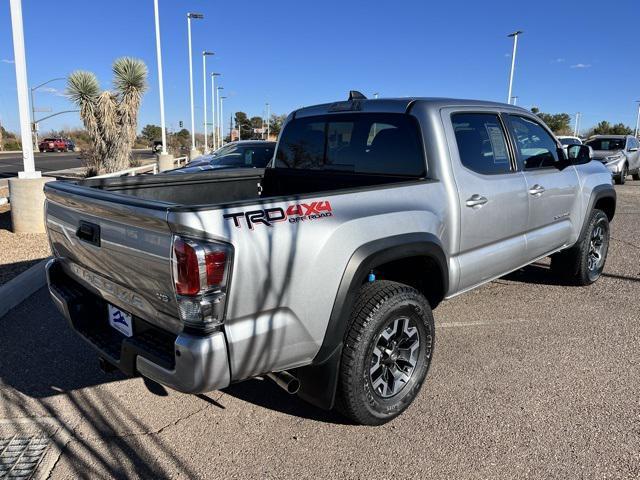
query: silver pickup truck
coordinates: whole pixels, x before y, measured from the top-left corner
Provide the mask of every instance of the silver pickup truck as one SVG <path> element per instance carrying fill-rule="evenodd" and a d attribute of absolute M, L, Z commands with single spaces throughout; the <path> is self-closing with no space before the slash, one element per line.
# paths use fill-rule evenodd
<path fill-rule="evenodd" d="M 570 145 L 567 156 L 553 135 L 535 115 L 515 106 L 489 102 L 432 98 L 368 99 L 353 91 L 348 100 L 300 109 L 290 114 L 279 139 L 274 159 L 267 168 L 223 170 L 193 174 L 144 176 L 48 183 L 45 188 L 47 229 L 54 257 L 46 267 L 52 299 L 76 331 L 97 350 L 101 361 L 130 375 L 141 375 L 177 390 L 194 393 L 215 390 L 255 376 L 269 376 L 285 389 L 322 408 L 336 408 L 359 424 L 381 424 L 400 414 L 418 394 L 433 356 L 435 330 L 432 310 L 441 302 L 550 255 L 552 271 L 579 285 L 594 283 L 603 270 L 609 242 L 609 223 L 615 214 L 616 196 L 608 170 L 600 162 L 590 161 L 588 147 Z"/>

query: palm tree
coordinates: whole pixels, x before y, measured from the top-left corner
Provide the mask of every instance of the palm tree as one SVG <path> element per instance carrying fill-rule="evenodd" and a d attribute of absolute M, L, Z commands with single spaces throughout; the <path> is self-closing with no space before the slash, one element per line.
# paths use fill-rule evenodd
<path fill-rule="evenodd" d="M 130 153 L 136 136 L 138 113 L 142 97 L 147 87 L 147 67 L 142 60 L 126 57 L 116 59 L 113 65 L 113 91 L 101 91 L 95 73 L 84 71 L 75 71 L 69 77 L 67 83 L 67 95 L 80 108 L 80 115 L 92 141 L 92 149 L 87 156 L 90 169 L 97 173 L 110 173 L 128 168 L 130 164 Z"/>

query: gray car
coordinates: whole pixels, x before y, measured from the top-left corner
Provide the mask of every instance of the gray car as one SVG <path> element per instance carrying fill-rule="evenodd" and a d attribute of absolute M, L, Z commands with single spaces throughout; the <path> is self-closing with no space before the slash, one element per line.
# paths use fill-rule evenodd
<path fill-rule="evenodd" d="M 585 144 L 593 149 L 593 158 L 602 162 L 610 171 L 617 184 L 624 184 L 626 179 L 627 175 L 631 174 L 634 180 L 640 180 L 640 142 L 634 136 L 628 135 L 596 135 L 589 138 Z"/>
<path fill-rule="evenodd" d="M 550 130 L 533 113 L 512 105 L 480 101 L 430 98 L 367 99 L 355 92 L 348 100 L 299 109 L 291 114 L 282 129 L 273 161 L 266 168 L 226 169 L 180 175 L 157 175 L 46 183 L 46 225 L 54 258 L 47 266 L 49 288 L 54 302 L 72 326 L 95 349 L 104 362 L 131 375 L 139 374 L 183 392 L 202 393 L 258 376 L 268 376 L 285 389 L 322 408 L 338 407 L 342 413 L 360 424 L 380 424 L 395 418 L 411 404 L 423 385 L 434 354 L 435 326 L 432 312 L 443 300 L 456 296 L 549 255 L 552 272 L 574 284 L 589 285 L 602 275 L 609 244 L 609 221 L 615 216 L 616 196 L 609 171 L 599 162 L 591 161 L 587 146 L 570 146 L 568 158 Z M 506 302 L 521 301 L 516 291 Z"/>

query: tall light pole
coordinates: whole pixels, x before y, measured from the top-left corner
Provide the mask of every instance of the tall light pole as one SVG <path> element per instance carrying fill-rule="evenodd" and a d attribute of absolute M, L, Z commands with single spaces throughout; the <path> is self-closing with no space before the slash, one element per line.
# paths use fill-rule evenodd
<path fill-rule="evenodd" d="M 581 114 L 582 113 L 578 112 L 576 114 L 575 123 L 574 136 L 577 137 L 578 137 L 579 131 L 579 125 Z"/>
<path fill-rule="evenodd" d="M 206 70 L 206 57 L 214 55 L 214 53 L 209 51 L 202 51 L 203 67 L 203 93 L 204 115 L 204 154 L 208 153 L 208 142 L 207 121 L 207 93 Z"/>
<path fill-rule="evenodd" d="M 217 107 L 218 119 L 217 123 L 218 129 L 218 136 L 219 134 L 218 143 L 218 147 L 223 146 L 223 138 L 222 134 L 223 126 L 223 118 L 221 114 L 222 103 L 221 98 L 221 91 L 225 88 L 219 85 L 216 90 L 217 92 L 218 109 Z"/>
<path fill-rule="evenodd" d="M 219 97 L 220 101 L 220 105 L 221 131 L 221 145 L 224 146 L 224 125 L 223 104 L 223 100 L 227 98 L 226 96 L 223 96 Z M 221 88 L 223 87 L 218 87 Z"/>
<path fill-rule="evenodd" d="M 29 112 L 29 100 L 25 50 L 23 28 L 21 0 L 10 0 L 10 6 L 14 53 L 14 60 L 19 111 L 23 162 L 23 171 L 18 173 L 19 178 L 40 178 L 40 172 L 35 172 L 35 165 L 31 134 L 31 122 Z"/>
<path fill-rule="evenodd" d="M 524 32 L 520 31 L 517 31 L 508 35 L 508 37 L 513 37 L 513 49 L 512 53 L 510 74 L 509 81 L 507 100 L 508 103 L 511 103 L 512 89 L 516 57 L 518 36 Z"/>
<path fill-rule="evenodd" d="M 203 19 L 204 15 L 197 13 L 187 13 L 188 35 L 188 46 L 189 68 L 190 90 L 191 125 L 191 136 L 192 144 L 190 154 L 191 160 L 200 154 L 196 149 L 195 144 L 195 124 L 194 105 L 193 82 L 192 50 L 191 37 L 191 19 Z"/>
<path fill-rule="evenodd" d="M 374 95 L 374 99 L 378 99 L 379 94 L 380 93 L 376 92 L 372 95 Z"/>
<path fill-rule="evenodd" d="M 267 101 L 266 106 L 267 126 L 267 136 L 266 140 L 269 141 L 270 129 L 270 105 Z"/>
<path fill-rule="evenodd" d="M 213 151 L 217 150 L 218 146 L 217 137 L 217 115 L 216 117 L 217 112 L 215 106 L 217 102 L 216 100 L 215 79 L 216 76 L 220 76 L 220 74 L 214 72 L 210 74 L 211 76 L 211 97 L 212 119 L 212 135 Z"/>
<path fill-rule="evenodd" d="M 164 101 L 163 78 L 161 43 L 159 12 L 158 0 L 154 0 L 154 10 L 155 26 L 158 79 L 159 93 L 160 113 L 161 133 L 162 149 L 161 154 L 158 160 L 160 169 L 162 171 L 170 169 L 173 167 L 173 162 L 167 151 L 167 143 L 165 119 Z"/>
<path fill-rule="evenodd" d="M 636 103 L 638 103 L 638 109 L 636 125 L 635 132 L 635 137 L 638 137 L 640 125 L 640 100 L 637 100 Z"/>
<path fill-rule="evenodd" d="M 35 113 L 36 109 L 34 101 L 34 91 L 54 81 L 63 80 L 67 79 L 64 77 L 58 77 L 49 80 L 38 85 L 30 88 L 31 113 L 31 117 L 33 137 L 33 145 L 34 151 L 39 152 L 38 139 L 35 118 Z"/>

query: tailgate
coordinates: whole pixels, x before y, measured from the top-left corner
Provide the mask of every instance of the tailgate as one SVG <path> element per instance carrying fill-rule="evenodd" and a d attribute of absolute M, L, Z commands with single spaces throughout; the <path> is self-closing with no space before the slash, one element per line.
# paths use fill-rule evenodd
<path fill-rule="evenodd" d="M 172 234 L 166 221 L 167 209 L 172 203 L 144 200 L 65 182 L 50 182 L 45 188 L 47 230 L 54 255 L 61 258 L 65 273 L 109 302 L 159 327 L 177 334 L 182 327 L 178 314 L 174 292 L 170 260 Z"/>

